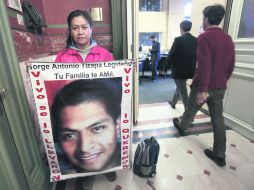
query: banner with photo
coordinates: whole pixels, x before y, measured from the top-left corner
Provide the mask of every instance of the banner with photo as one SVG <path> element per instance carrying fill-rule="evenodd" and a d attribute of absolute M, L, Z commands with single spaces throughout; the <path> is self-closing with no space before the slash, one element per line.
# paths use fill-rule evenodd
<path fill-rule="evenodd" d="M 41 136 L 44 146 L 44 150 L 48 161 L 51 174 L 50 181 L 56 181 L 79 177 L 94 175 L 129 168 L 130 148 L 131 144 L 132 124 L 131 120 L 132 78 L 134 61 L 128 60 L 121 60 L 119 61 L 88 63 L 55 63 L 35 62 L 25 63 L 21 66 L 21 70 L 29 76 L 29 82 L 25 80 L 26 91 L 32 93 L 28 98 L 30 108 L 34 106 L 34 109 L 31 109 L 40 129 Z"/>

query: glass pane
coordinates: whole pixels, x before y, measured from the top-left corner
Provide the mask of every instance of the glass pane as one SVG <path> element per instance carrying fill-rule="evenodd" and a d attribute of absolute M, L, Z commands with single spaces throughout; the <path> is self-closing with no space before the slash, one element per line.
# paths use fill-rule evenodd
<path fill-rule="evenodd" d="M 158 12 L 162 11 L 163 5 L 163 0 L 140 0 L 139 3 L 139 10 L 142 11 L 154 11 Z"/>
<path fill-rule="evenodd" d="M 254 36 L 254 21 L 253 23 L 254 17 L 254 0 L 244 0 L 241 16 L 241 17 L 238 34 L 238 38 L 253 38 Z"/>
<path fill-rule="evenodd" d="M 148 32 L 146 33 L 139 33 L 139 45 L 143 48 L 141 49 L 146 50 L 147 48 L 152 46 L 152 42 L 150 40 L 150 36 L 153 35 L 156 37 L 157 41 L 159 41 L 160 43 L 161 33 L 157 32 Z"/>

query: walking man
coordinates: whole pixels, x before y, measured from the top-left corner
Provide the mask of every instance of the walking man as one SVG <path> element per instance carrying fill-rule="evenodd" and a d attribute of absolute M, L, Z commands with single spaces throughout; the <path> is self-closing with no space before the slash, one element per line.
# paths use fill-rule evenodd
<path fill-rule="evenodd" d="M 196 58 L 197 40 L 194 36 L 190 34 L 190 31 L 192 26 L 192 22 L 187 20 L 185 20 L 180 23 L 180 28 L 181 36 L 177 37 L 176 37 L 170 50 L 168 56 L 167 61 L 168 63 L 172 63 L 172 78 L 173 78 L 176 85 L 176 89 L 171 106 L 173 110 L 180 96 L 182 100 L 186 111 L 187 107 L 188 95 L 186 83 L 187 79 L 192 79 L 194 75 L 196 67 Z"/>
<path fill-rule="evenodd" d="M 226 135 L 223 114 L 223 99 L 227 87 L 227 83 L 233 71 L 235 60 L 234 44 L 233 43 L 231 37 L 218 27 L 225 14 L 225 10 L 223 6 L 219 5 L 207 6 L 203 11 L 203 28 L 205 32 L 198 37 L 197 58 L 197 67 L 193 81 L 188 104 L 188 108 L 184 113 L 181 119 L 175 117 L 173 120 L 174 125 L 177 129 L 180 135 L 186 135 L 186 128 L 189 126 L 200 107 L 206 102 L 207 102 L 211 118 L 214 134 L 213 150 L 207 149 L 204 151 L 205 155 L 214 161 L 218 166 L 222 167 L 226 165 L 225 157 L 226 147 Z"/>

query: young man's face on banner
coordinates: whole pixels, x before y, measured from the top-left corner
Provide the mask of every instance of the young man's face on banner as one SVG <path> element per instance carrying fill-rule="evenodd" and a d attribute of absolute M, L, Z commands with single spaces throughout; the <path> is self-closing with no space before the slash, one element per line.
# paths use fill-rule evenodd
<path fill-rule="evenodd" d="M 111 116 L 107 112 L 104 105 L 100 102 L 96 101 L 92 101 L 90 102 L 83 102 L 80 104 L 73 106 L 67 106 L 62 109 L 60 116 L 61 122 L 62 124 L 60 130 L 59 141 L 64 152 L 70 161 L 74 164 L 79 168 L 85 171 L 98 171 L 106 167 L 113 155 L 116 149 L 117 145 L 116 125 Z"/>

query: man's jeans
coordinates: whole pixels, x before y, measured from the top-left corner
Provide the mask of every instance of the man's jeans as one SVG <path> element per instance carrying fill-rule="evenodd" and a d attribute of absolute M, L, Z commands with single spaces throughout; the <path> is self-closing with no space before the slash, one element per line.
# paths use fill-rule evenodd
<path fill-rule="evenodd" d="M 152 75 L 152 79 L 155 80 L 157 79 L 157 69 L 158 63 L 159 59 L 158 61 L 158 56 L 157 55 L 153 55 L 152 57 L 151 55 L 151 67 Z"/>
<path fill-rule="evenodd" d="M 214 133 L 214 140 L 213 149 L 216 155 L 220 157 L 225 157 L 226 145 L 226 135 L 224 122 L 223 113 L 223 100 L 225 92 L 226 89 L 214 89 L 208 91 L 209 95 L 206 102 L 208 106 L 211 119 L 211 121 Z M 192 87 L 191 90 L 188 102 L 188 106 L 181 119 L 181 123 L 180 124 L 183 129 L 186 129 L 190 124 L 194 118 L 197 112 L 201 107 L 202 105 L 197 104 L 196 101 L 197 94 L 198 92 L 196 87 Z"/>
<path fill-rule="evenodd" d="M 188 97 L 188 95 L 186 83 L 187 80 L 186 79 L 180 80 L 182 79 L 174 79 L 174 81 L 176 85 L 176 90 L 173 98 L 172 105 L 176 105 L 177 102 L 177 100 L 178 102 L 180 95 L 183 102 L 185 110 L 187 109 Z"/>

